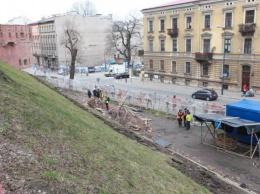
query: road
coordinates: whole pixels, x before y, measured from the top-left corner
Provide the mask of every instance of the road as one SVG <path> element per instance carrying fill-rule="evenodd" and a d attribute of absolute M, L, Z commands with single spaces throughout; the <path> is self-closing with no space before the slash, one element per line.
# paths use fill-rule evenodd
<path fill-rule="evenodd" d="M 112 77 L 105 77 L 103 72 L 97 72 L 99 73 L 94 73 L 88 75 L 88 76 L 77 74 L 76 73 L 75 79 L 83 81 L 86 81 L 94 83 L 101 85 L 113 85 L 117 88 L 126 89 L 137 91 L 141 91 L 150 93 L 154 93 L 159 94 L 163 96 L 171 96 L 171 98 L 174 94 L 177 98 L 192 100 L 191 95 L 194 92 L 199 89 L 201 88 L 196 87 L 188 86 L 184 86 L 157 82 L 145 81 L 143 83 L 139 77 L 134 77 L 127 79 L 127 82 L 123 79 L 118 80 Z M 215 101 L 213 101 L 219 105 L 224 105 L 243 99 L 241 96 L 241 93 L 237 92 L 224 91 L 224 96 L 220 95 L 221 91 L 216 90 L 219 96 L 219 98 Z M 202 100 L 196 99 L 196 101 L 204 102 L 206 101 Z M 255 100 L 260 98 L 255 97 L 253 98 L 249 98 Z M 97 78 L 99 78 L 99 83 L 97 82 Z"/>
<path fill-rule="evenodd" d="M 191 94 L 201 88 L 191 86 L 187 86 L 179 85 L 168 83 L 153 82 L 146 80 L 142 81 L 139 77 L 134 77 L 128 78 L 126 83 L 126 79 L 121 79 L 119 80 L 112 77 L 105 77 L 103 72 L 96 72 L 94 73 L 89 73 L 87 77 L 86 74 L 76 73 L 74 79 L 79 81 L 90 82 L 100 86 L 105 85 L 113 85 L 117 88 L 124 89 L 128 89 L 134 91 L 138 91 L 147 92 L 153 94 L 155 93 L 162 96 L 168 96 L 172 97 L 174 94 L 178 98 L 192 100 Z M 235 92 L 224 90 L 223 95 L 221 95 L 221 91 L 217 89 L 214 90 L 219 94 L 219 98 L 214 102 L 219 105 L 224 105 L 240 100 L 245 99 L 249 99 L 253 100 L 260 101 L 260 94 L 256 93 L 254 97 L 241 97 L 241 92 Z M 65 76 L 60 75 L 56 72 L 51 72 L 46 74 L 48 76 L 65 77 L 63 78 L 69 79 L 69 75 Z M 29 68 L 24 70 L 24 71 L 29 73 L 34 74 L 33 68 Z M 36 71 L 36 75 L 44 75 L 44 73 L 40 71 Z M 196 101 L 204 102 L 206 101 L 197 99 Z M 98 83 L 97 78 L 100 78 Z"/>

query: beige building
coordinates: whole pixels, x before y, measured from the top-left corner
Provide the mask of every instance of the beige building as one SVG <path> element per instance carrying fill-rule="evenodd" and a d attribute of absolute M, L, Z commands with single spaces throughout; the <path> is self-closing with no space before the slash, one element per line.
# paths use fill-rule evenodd
<path fill-rule="evenodd" d="M 144 62 L 145 74 L 151 81 L 158 80 L 162 82 L 169 83 L 221 89 L 223 94 L 223 89 L 236 91 L 240 91 L 243 84 L 247 84 L 247 86 L 256 90 L 260 89 L 260 32 L 259 28 L 260 24 L 260 13 L 259 0 L 235 0 L 231 1 L 227 0 L 178 0 L 163 5 L 142 10 L 144 27 Z"/>
<path fill-rule="evenodd" d="M 61 41 L 64 36 L 64 30 L 68 21 L 73 22 L 74 28 L 81 36 L 81 41 L 78 47 L 77 64 L 85 66 L 94 66 L 103 65 L 106 55 L 105 51 L 107 46 L 105 37 L 109 34 L 105 31 L 112 25 L 112 15 L 104 16 L 101 15 L 89 16 L 84 17 L 80 15 L 71 12 L 61 15 L 54 15 L 48 18 L 44 18 L 41 20 L 31 24 L 33 31 L 33 45 L 32 49 L 34 57 L 34 62 L 42 66 L 55 68 L 62 65 L 66 66 L 70 65 L 71 59 L 70 52 L 62 44 L 61 46 Z"/>

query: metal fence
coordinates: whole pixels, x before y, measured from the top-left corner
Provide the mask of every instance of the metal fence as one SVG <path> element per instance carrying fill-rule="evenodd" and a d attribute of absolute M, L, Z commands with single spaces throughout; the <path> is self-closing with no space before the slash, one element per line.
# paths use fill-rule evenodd
<path fill-rule="evenodd" d="M 213 102 L 199 102 L 194 100 L 180 99 L 154 93 L 149 93 L 140 91 L 128 90 L 120 88 L 116 88 L 115 86 L 111 85 L 98 85 L 86 81 L 72 80 L 67 78 L 50 76 L 48 77 L 45 76 L 44 78 L 55 86 L 62 88 L 65 88 L 86 93 L 88 89 L 92 92 L 94 88 L 98 88 L 102 91 L 104 95 L 109 96 L 111 100 L 115 101 L 129 105 L 133 105 L 139 107 L 148 108 L 176 115 L 179 109 L 183 109 L 186 108 L 190 111 L 192 115 L 197 114 L 203 114 L 216 113 L 220 114 L 225 115 L 225 106 L 219 105 Z"/>

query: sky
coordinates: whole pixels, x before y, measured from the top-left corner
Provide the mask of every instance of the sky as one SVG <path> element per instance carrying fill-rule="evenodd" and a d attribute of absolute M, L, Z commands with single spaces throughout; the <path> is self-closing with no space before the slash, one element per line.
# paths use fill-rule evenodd
<path fill-rule="evenodd" d="M 72 6 L 73 2 L 83 1 L 81 0 L 1 0 L 0 11 L 0 24 L 5 24 L 10 20 L 14 18 L 22 16 L 25 17 L 33 22 L 40 20 L 43 16 L 47 17 L 53 14 L 59 14 L 67 12 Z M 129 13 L 135 11 L 139 11 L 142 9 L 156 6 L 175 1 L 173 0 L 90 0 L 95 6 L 98 14 L 106 15 L 113 14 L 113 17 L 117 19 L 122 19 L 126 17 Z"/>

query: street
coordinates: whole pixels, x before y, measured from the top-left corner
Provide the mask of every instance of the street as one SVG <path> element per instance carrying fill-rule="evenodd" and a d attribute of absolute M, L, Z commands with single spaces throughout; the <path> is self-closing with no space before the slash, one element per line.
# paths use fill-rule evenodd
<path fill-rule="evenodd" d="M 153 94 L 157 94 L 163 96 L 167 96 L 171 97 L 174 95 L 178 98 L 182 99 L 195 100 L 191 98 L 191 94 L 201 88 L 196 87 L 192 86 L 186 86 L 167 83 L 154 82 L 147 80 L 142 81 L 140 77 L 136 77 L 132 76 L 126 80 L 127 79 L 116 79 L 113 77 L 105 77 L 104 72 L 97 72 L 93 73 L 89 73 L 87 77 L 85 73 L 75 73 L 75 80 L 85 82 L 89 82 L 100 86 L 105 85 L 112 85 L 117 88 L 124 89 L 128 89 L 134 91 L 138 91 L 147 92 Z M 224 105 L 244 99 L 260 101 L 260 95 L 256 92 L 254 97 L 241 97 L 241 92 L 235 92 L 224 90 L 223 95 L 221 95 L 221 90 L 215 90 L 218 94 L 219 98 L 215 101 L 210 101 L 220 105 Z M 63 77 L 67 79 L 69 78 L 69 75 L 66 76 L 60 75 L 55 71 L 47 73 L 46 72 L 46 76 L 55 77 Z M 24 71 L 29 73 L 34 74 L 33 68 L 29 68 L 24 70 Z M 35 75 L 45 75 L 43 71 L 37 71 Z M 195 101 L 206 102 L 203 100 L 196 99 Z"/>
<path fill-rule="evenodd" d="M 174 95 L 178 98 L 192 100 L 191 94 L 201 88 L 194 87 L 190 86 L 184 86 L 157 82 L 153 82 L 145 80 L 146 81 L 142 82 L 140 77 L 132 77 L 127 79 L 127 83 L 124 78 L 119 80 L 112 77 L 105 77 L 103 72 L 98 72 L 87 75 L 83 74 L 84 75 L 76 74 L 74 78 L 78 80 L 92 82 L 101 85 L 113 85 L 118 88 L 124 89 L 128 89 L 133 90 L 159 94 L 163 96 L 168 96 L 172 97 Z M 222 97 L 220 89 L 215 91 L 219 94 L 219 98 L 215 101 L 211 101 L 219 105 L 225 105 L 239 100 L 246 99 L 255 100 L 260 101 L 260 97 L 257 93 L 254 97 L 241 97 L 241 93 L 237 92 L 233 92 L 224 90 Z M 206 101 L 197 99 L 196 101 L 204 102 Z M 97 78 L 99 78 L 99 83 L 97 82 Z"/>

